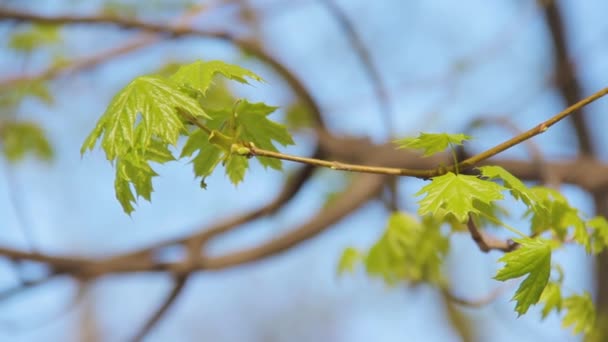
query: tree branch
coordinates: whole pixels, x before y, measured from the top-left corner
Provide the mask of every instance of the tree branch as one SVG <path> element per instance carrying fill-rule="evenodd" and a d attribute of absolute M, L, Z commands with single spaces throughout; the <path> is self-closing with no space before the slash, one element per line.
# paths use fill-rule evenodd
<path fill-rule="evenodd" d="M 165 315 L 183 291 L 187 282 L 189 278 L 189 274 L 184 275 L 180 275 L 175 277 L 175 283 L 171 291 L 161 305 L 146 322 L 134 337 L 131 341 L 136 342 L 143 341 L 144 337 L 156 326 Z"/>
<path fill-rule="evenodd" d="M 354 172 L 415 177 L 420 178 L 429 178 L 444 174 L 447 172 L 457 170 L 466 170 L 504 151 L 546 131 L 549 128 L 558 122 L 579 110 L 590 103 L 608 94 L 608 87 L 601 90 L 569 107 L 547 120 L 528 130 L 518 135 L 485 151 L 475 155 L 457 164 L 453 164 L 447 167 L 437 167 L 429 169 L 413 169 L 363 165 L 296 156 L 262 149 L 251 145 L 246 147 L 247 151 L 239 154 L 273 158 L 307 164 L 338 170 Z M 202 128 L 202 124 L 196 121 L 191 122 Z"/>
<path fill-rule="evenodd" d="M 321 2 L 336 19 L 339 25 L 343 30 L 347 36 L 350 43 L 362 63 L 364 71 L 367 75 L 371 82 L 379 102 L 380 110 L 386 132 L 389 137 L 393 135 L 393 113 L 388 96 L 388 92 L 383 82 L 378 69 L 372 59 L 372 57 L 356 30 L 353 23 L 333 0 L 322 0 Z"/>
<path fill-rule="evenodd" d="M 0 20 L 27 21 L 50 24 L 66 25 L 67 24 L 103 24 L 112 25 L 128 29 L 137 29 L 153 33 L 164 34 L 170 37 L 180 37 L 189 35 L 222 40 L 229 42 L 237 46 L 249 54 L 255 56 L 261 61 L 268 65 L 286 80 L 292 89 L 308 108 L 311 112 L 316 130 L 324 130 L 325 125 L 322 117 L 321 112 L 316 103 L 306 88 L 294 74 L 274 58 L 265 51 L 255 44 L 248 41 L 240 39 L 228 32 L 222 31 L 217 31 L 201 30 L 181 25 L 171 25 L 147 22 L 128 18 L 102 15 L 98 16 L 72 16 L 68 15 L 58 16 L 46 16 L 6 9 L 0 9 Z"/>

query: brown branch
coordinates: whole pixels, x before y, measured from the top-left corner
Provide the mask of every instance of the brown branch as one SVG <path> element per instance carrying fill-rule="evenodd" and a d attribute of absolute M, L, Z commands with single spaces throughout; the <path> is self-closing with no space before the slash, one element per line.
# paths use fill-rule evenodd
<path fill-rule="evenodd" d="M 232 215 L 224 221 L 216 222 L 209 227 L 200 228 L 197 232 L 182 238 L 173 239 L 165 241 L 122 255 L 107 260 L 108 263 L 130 262 L 134 260 L 145 260 L 151 265 L 154 261 L 152 257 L 153 252 L 162 248 L 175 245 L 185 245 L 189 246 L 189 252 L 200 251 L 201 247 L 212 238 L 216 236 L 238 228 L 247 223 L 266 216 L 272 215 L 289 203 L 310 178 L 316 168 L 311 165 L 306 165 L 295 173 L 292 177 L 288 177 L 278 195 L 269 203 L 257 209 L 243 213 L 239 215 Z M 314 156 L 319 157 L 323 155 L 318 147 L 315 152 Z"/>
<path fill-rule="evenodd" d="M 4 290 L 0 294 L 0 302 L 6 300 L 24 292 L 28 290 L 36 287 L 46 283 L 54 279 L 60 275 L 58 273 L 54 273 L 43 278 L 38 280 L 28 281 L 23 281 L 17 286 Z"/>
<path fill-rule="evenodd" d="M 61 25 L 72 24 L 103 24 L 112 25 L 128 29 L 137 29 L 153 33 L 163 34 L 169 37 L 180 37 L 189 35 L 222 40 L 229 42 L 237 46 L 249 54 L 255 56 L 261 61 L 268 65 L 286 80 L 292 89 L 301 99 L 311 112 L 317 130 L 324 130 L 325 125 L 319 109 L 315 101 L 302 83 L 295 75 L 272 56 L 255 44 L 248 41 L 240 39 L 228 32 L 222 31 L 215 31 L 201 30 L 194 28 L 181 25 L 171 25 L 141 21 L 136 19 L 132 19 L 112 16 L 72 16 L 68 15 L 58 16 L 45 16 L 24 12 L 5 9 L 0 9 L 0 20 L 27 21 L 50 24 L 57 24 Z"/>
<path fill-rule="evenodd" d="M 165 315 L 183 291 L 187 282 L 189 278 L 189 274 L 187 275 L 181 275 L 175 277 L 175 283 L 171 291 L 161 305 L 147 321 L 133 338 L 132 341 L 137 342 L 142 341 L 145 337 L 160 321 Z"/>
<path fill-rule="evenodd" d="M 518 244 L 509 239 L 510 240 L 500 240 L 493 237 L 478 229 L 471 214 L 469 214 L 469 219 L 467 222 L 467 227 L 470 233 L 473 240 L 478 246 L 481 251 L 486 253 L 492 250 L 498 250 L 506 253 L 512 251 L 518 247 Z"/>
<path fill-rule="evenodd" d="M 45 263 L 55 269 L 59 269 L 63 272 L 88 279 L 114 273 L 147 272 L 182 272 L 186 273 L 208 269 L 217 270 L 252 262 L 284 251 L 296 245 L 317 235 L 369 201 L 378 194 L 382 187 L 385 177 L 374 175 L 358 175 L 352 186 L 337 198 L 333 205 L 322 209 L 307 222 L 280 236 L 258 246 L 218 256 L 203 256 L 195 263 L 190 264 L 188 269 L 184 268 L 183 262 L 164 263 L 156 262 L 141 255 L 131 255 L 127 258 L 121 256 L 102 260 L 94 260 L 78 258 L 40 256 L 35 253 L 24 252 L 7 248 L 0 248 L 0 255 L 7 255 L 15 259 L 36 261 Z"/>
<path fill-rule="evenodd" d="M 278 253 L 286 250 L 302 242 L 315 236 L 328 228 L 372 199 L 381 191 L 385 178 L 381 176 L 360 174 L 352 181 L 352 186 L 338 196 L 329 207 L 322 209 L 308 221 L 291 231 L 270 241 L 259 246 L 228 254 L 223 256 L 202 258 L 200 267 L 204 269 L 222 269 L 227 267 L 231 267 L 258 260 Z"/>
<path fill-rule="evenodd" d="M 0 88 L 9 87 L 28 82 L 52 79 L 65 74 L 88 70 L 102 63 L 123 55 L 151 45 L 161 40 L 162 37 L 155 34 L 147 33 L 139 34 L 139 35 L 123 45 L 117 46 L 90 56 L 87 56 L 71 60 L 38 72 L 34 74 L 9 77 L 0 82 Z M 197 15 L 203 10 L 209 8 L 203 5 L 198 5 L 190 8 L 189 10 L 174 21 L 175 25 L 185 26 Z M 0 9 L 0 13 L 4 12 Z"/>
<path fill-rule="evenodd" d="M 508 290 L 510 286 L 504 285 L 496 288 L 487 294 L 481 297 L 474 299 L 467 299 L 454 295 L 451 291 L 447 290 L 443 290 L 444 295 L 451 301 L 455 303 L 463 306 L 475 308 L 479 308 L 488 305 L 494 301 L 507 290 Z"/>

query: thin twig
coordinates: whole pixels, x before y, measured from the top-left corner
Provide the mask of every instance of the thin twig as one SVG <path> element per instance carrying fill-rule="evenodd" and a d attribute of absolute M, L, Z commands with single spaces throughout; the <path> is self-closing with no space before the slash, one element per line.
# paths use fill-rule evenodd
<path fill-rule="evenodd" d="M 469 214 L 469 219 L 467 223 L 467 227 L 470 233 L 473 240 L 478 246 L 481 251 L 486 253 L 492 250 L 498 250 L 504 252 L 509 252 L 517 248 L 519 245 L 511 240 L 500 240 L 490 236 L 486 234 L 478 229 L 471 214 Z"/>
<path fill-rule="evenodd" d="M 451 301 L 455 303 L 463 306 L 475 308 L 479 308 L 487 305 L 493 302 L 501 295 L 508 290 L 510 286 L 509 284 L 505 284 L 494 289 L 492 291 L 481 297 L 473 299 L 467 299 L 454 295 L 451 291 L 447 290 L 443 291 L 447 298 Z"/>
<path fill-rule="evenodd" d="M 544 132 L 553 125 L 587 105 L 608 94 L 608 88 L 605 88 L 582 100 L 560 112 L 551 118 L 539 124 L 533 128 L 487 150 L 471 157 L 457 164 L 453 164 L 446 167 L 439 167 L 431 169 L 413 169 L 373 166 L 347 163 L 296 156 L 267 150 L 252 146 L 247 147 L 252 155 L 255 156 L 267 157 L 307 164 L 338 170 L 354 172 L 415 177 L 422 178 L 429 178 L 444 174 L 450 171 L 467 169 L 508 149 Z"/>
<path fill-rule="evenodd" d="M 142 341 L 147 334 L 152 330 L 165 315 L 169 309 L 175 302 L 181 293 L 182 293 L 189 278 L 189 274 L 184 275 L 180 275 L 175 277 L 175 283 L 171 291 L 161 305 L 146 322 L 134 337 L 131 341 L 136 342 Z"/>
<path fill-rule="evenodd" d="M 350 43 L 362 63 L 364 71 L 370 80 L 377 97 L 386 132 L 389 137 L 393 135 L 393 113 L 388 96 L 388 92 L 383 82 L 378 69 L 372 59 L 371 54 L 360 37 L 355 28 L 353 22 L 349 19 L 341 8 L 331 0 L 322 0 L 321 2 L 336 19 L 338 23 L 347 36 Z"/>

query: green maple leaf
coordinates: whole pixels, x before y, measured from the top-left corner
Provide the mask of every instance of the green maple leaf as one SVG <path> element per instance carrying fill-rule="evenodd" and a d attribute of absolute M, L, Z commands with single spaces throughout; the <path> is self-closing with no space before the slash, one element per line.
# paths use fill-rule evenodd
<path fill-rule="evenodd" d="M 561 288 L 560 284 L 553 282 L 549 282 L 545 288 L 542 293 L 539 301 L 545 304 L 542 310 L 542 319 L 546 318 L 551 311 L 554 310 L 557 312 L 561 311 L 563 302 L 561 294 Z"/>
<path fill-rule="evenodd" d="M 443 151 L 449 147 L 452 147 L 458 145 L 462 145 L 464 141 L 472 139 L 469 135 L 461 134 L 435 133 L 420 133 L 418 137 L 412 138 L 407 138 L 395 140 L 395 142 L 399 149 L 411 148 L 421 150 L 423 151 L 423 156 L 426 157 Z"/>
<path fill-rule="evenodd" d="M 513 240 L 521 245 L 514 251 L 507 253 L 498 260 L 506 265 L 496 273 L 495 279 L 501 281 L 517 278 L 528 275 L 520 285 L 513 298 L 517 303 L 515 309 L 520 316 L 526 312 L 530 306 L 538 302 L 548 282 L 551 268 L 551 248 L 548 242 L 540 239 L 523 238 Z"/>
<path fill-rule="evenodd" d="M 563 302 L 564 309 L 567 311 L 562 321 L 562 326 L 565 327 L 573 326 L 573 333 L 577 334 L 582 332 L 586 334 L 590 334 L 594 330 L 596 318 L 596 314 L 592 299 L 588 292 L 586 292 L 582 295 L 575 295 L 565 298 Z"/>
<path fill-rule="evenodd" d="M 81 153 L 94 148 L 97 140 L 101 138 L 101 145 L 105 152 L 108 160 L 113 160 L 117 157 L 124 155 L 134 148 L 143 149 L 147 148 L 152 136 L 167 144 L 175 144 L 180 134 L 186 131 L 178 111 L 183 110 L 198 118 L 209 118 L 196 101 L 180 91 L 176 85 L 165 79 L 155 76 L 143 76 L 135 79 L 115 96 L 92 132 L 86 139 L 81 149 Z M 138 128 L 136 137 L 136 127 Z"/>
<path fill-rule="evenodd" d="M 441 285 L 445 280 L 441 268 L 443 260 L 448 251 L 449 245 L 447 238 L 441 233 L 440 225 L 427 220 L 421 222 L 410 215 L 403 213 L 395 213 L 389 217 L 387 227 L 384 234 L 370 249 L 365 257 L 364 261 L 368 274 L 381 277 L 389 284 L 395 284 L 398 280 L 425 281 Z"/>
<path fill-rule="evenodd" d="M 494 201 L 504 198 L 501 192 L 504 188 L 496 183 L 480 179 L 474 176 L 458 174 L 459 175 L 449 172 L 444 175 L 433 178 L 430 184 L 426 185 L 415 194 L 416 197 L 426 193 L 426 196 L 419 201 L 419 213 L 422 217 L 427 214 L 437 215 L 440 209 L 444 209 L 447 213 L 453 215 L 459 222 L 467 222 L 469 213 L 479 214 L 480 210 L 475 206 L 475 202 L 478 201 L 486 204 L 490 204 Z"/>
<path fill-rule="evenodd" d="M 505 187 L 509 189 L 514 198 L 520 200 L 528 206 L 532 210 L 541 214 L 545 213 L 546 210 L 535 193 L 528 188 L 523 182 L 503 168 L 499 166 L 483 166 L 478 168 L 483 176 L 490 179 L 501 179 L 503 182 Z"/>
<path fill-rule="evenodd" d="M 561 240 L 565 239 L 568 233 L 568 228 L 574 228 L 574 236 L 576 241 L 582 244 L 588 249 L 589 247 L 589 236 L 586 230 L 584 221 L 580 218 L 580 214 L 578 210 L 570 205 L 565 197 L 555 190 L 543 187 L 534 187 L 530 189 L 540 200 L 540 202 L 545 209 L 540 211 L 529 210 L 527 215 L 532 214 L 531 223 L 531 228 L 532 232 L 538 234 L 548 230 L 552 231 Z"/>
<path fill-rule="evenodd" d="M 33 24 L 27 29 L 11 35 L 8 46 L 18 51 L 31 52 L 35 49 L 47 45 L 52 45 L 61 42 L 61 35 L 60 30 L 61 26 L 45 24 Z"/>
<path fill-rule="evenodd" d="M 248 84 L 247 77 L 259 81 L 264 81 L 261 77 L 251 71 L 236 65 L 225 63 L 221 61 L 199 61 L 180 67 L 176 73 L 171 76 L 171 79 L 181 85 L 186 86 L 201 92 L 204 95 L 213 82 L 213 78 L 216 74 L 220 74 L 227 78 L 243 83 Z"/>
<path fill-rule="evenodd" d="M 598 254 L 606 248 L 608 247 L 608 222 L 605 217 L 601 216 L 597 216 L 587 221 L 587 225 L 591 230 L 592 232 L 589 238 L 589 248 L 594 254 Z"/>
<path fill-rule="evenodd" d="M 217 165 L 222 159 L 223 152 L 220 148 L 209 142 L 209 135 L 205 132 L 201 130 L 195 130 L 190 135 L 181 153 L 180 158 L 190 156 L 198 150 L 197 154 L 192 160 L 194 172 L 197 177 L 205 177 L 211 174 Z"/>
<path fill-rule="evenodd" d="M 360 252 L 356 249 L 351 247 L 347 247 L 343 252 L 338 263 L 338 276 L 346 272 L 350 272 L 350 273 L 354 272 L 357 263 L 361 260 L 362 256 Z"/>
<path fill-rule="evenodd" d="M 197 118 L 210 119 L 197 102 L 185 94 L 179 91 L 178 86 L 170 81 L 157 76 L 143 76 L 137 78 L 115 95 L 107 109 L 83 144 L 81 153 L 93 148 L 99 139 L 109 161 L 117 161 L 116 168 L 115 190 L 117 198 L 123 207 L 124 211 L 130 214 L 133 210 L 133 204 L 136 199 L 132 192 L 131 185 L 138 196 L 149 201 L 152 190 L 151 178 L 157 175 L 147 161 L 164 163 L 175 159 L 168 148 L 169 143 L 175 145 L 179 136 L 186 133 L 179 111 L 184 111 Z"/>
<path fill-rule="evenodd" d="M 243 180 L 246 171 L 248 167 L 248 159 L 245 157 L 233 154 L 228 156 L 224 161 L 224 166 L 227 174 L 232 183 L 236 185 Z"/>
<path fill-rule="evenodd" d="M 22 159 L 28 154 L 32 154 L 41 159 L 48 161 L 52 159 L 53 155 L 53 150 L 44 132 L 40 126 L 33 122 L 6 121 L 1 123 L 0 128 L 0 144 L 6 158 L 10 161 L 17 161 Z"/>
<path fill-rule="evenodd" d="M 255 146 L 264 149 L 279 152 L 274 144 L 275 142 L 285 146 L 295 144 L 286 127 L 276 122 L 269 120 L 268 116 L 276 110 L 276 107 L 269 106 L 263 103 L 251 103 L 245 100 L 243 100 L 238 103 L 235 110 L 237 130 L 240 130 L 239 140 L 243 140 L 247 142 L 253 142 Z M 274 169 L 281 170 L 282 166 L 280 159 L 259 157 L 258 159 L 262 165 L 270 167 Z"/>
<path fill-rule="evenodd" d="M 131 154 L 117 160 L 116 167 L 115 190 L 117 198 L 126 213 L 129 214 L 134 210 L 133 204 L 137 201 L 133 194 L 131 184 L 138 197 L 142 197 L 149 201 L 151 197 L 151 192 L 153 191 L 152 180 L 157 174 L 150 166 L 144 158 L 135 154 Z"/>

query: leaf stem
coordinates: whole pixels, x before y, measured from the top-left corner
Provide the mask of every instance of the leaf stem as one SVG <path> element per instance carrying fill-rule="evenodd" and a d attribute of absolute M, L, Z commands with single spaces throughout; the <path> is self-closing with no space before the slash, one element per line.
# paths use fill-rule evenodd
<path fill-rule="evenodd" d="M 501 221 L 500 221 L 493 217 L 485 213 L 481 212 L 480 214 L 486 218 L 494 223 L 503 227 L 522 238 L 528 238 L 528 236 L 519 230 Z"/>

